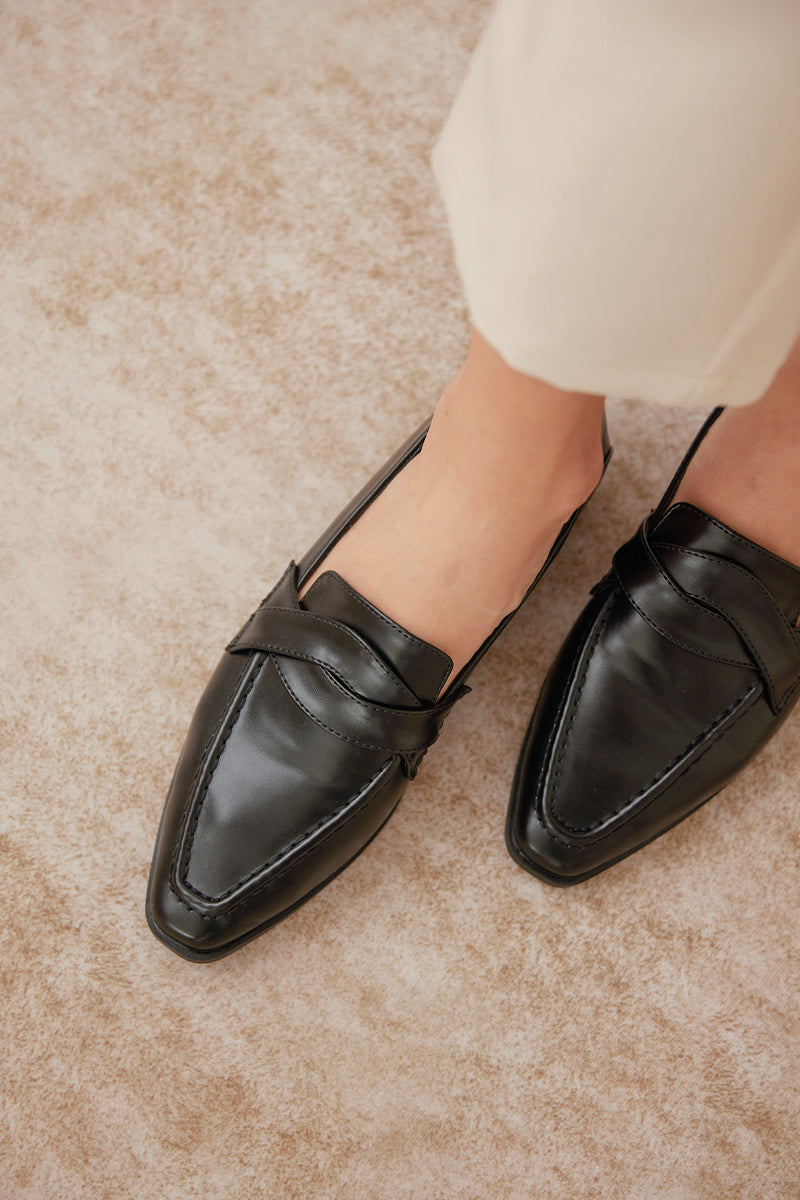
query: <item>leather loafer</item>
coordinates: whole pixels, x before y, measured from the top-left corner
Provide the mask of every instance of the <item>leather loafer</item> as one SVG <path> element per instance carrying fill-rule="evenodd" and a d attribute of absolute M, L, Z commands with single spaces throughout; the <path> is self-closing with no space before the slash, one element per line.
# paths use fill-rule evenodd
<path fill-rule="evenodd" d="M 715 795 L 754 757 L 784 721 L 798 698 L 800 681 L 800 569 L 749 540 L 692 504 L 671 502 L 693 453 L 723 409 L 715 409 L 699 432 L 657 508 L 614 556 L 611 571 L 594 587 L 592 597 L 569 634 L 546 679 L 523 744 L 512 790 L 506 833 L 508 851 L 523 868 L 552 884 L 573 884 L 588 879 L 654 839 Z"/>
<path fill-rule="evenodd" d="M 508 615 L 439 696 L 453 666 L 448 656 L 396 624 L 331 570 L 321 573 L 300 602 L 298 593 L 331 548 L 422 446 L 429 424 L 427 420 L 361 491 L 298 564 L 291 563 L 279 582 L 227 647 L 195 711 L 164 808 L 148 885 L 146 912 L 151 931 L 174 952 L 192 961 L 210 961 L 224 956 L 279 921 L 319 890 L 360 853 L 390 816 L 453 705 L 466 693 L 465 679 L 514 614 Z M 554 559 L 581 509 L 564 525 L 529 593 Z M 611 454 L 603 425 L 605 460 Z"/>

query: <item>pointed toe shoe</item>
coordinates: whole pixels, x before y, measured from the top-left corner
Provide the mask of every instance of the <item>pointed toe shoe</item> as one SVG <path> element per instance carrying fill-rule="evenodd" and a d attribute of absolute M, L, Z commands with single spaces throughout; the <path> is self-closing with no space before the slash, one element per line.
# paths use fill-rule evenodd
<path fill-rule="evenodd" d="M 552 884 L 575 884 L 592 877 L 660 835 L 721 790 L 773 736 L 796 703 L 800 686 L 800 570 L 691 504 L 671 502 L 691 456 L 722 410 L 716 409 L 703 426 L 658 507 L 614 556 L 612 570 L 593 588 L 592 597 L 566 639 L 543 686 L 520 753 L 508 813 L 506 839 L 510 855 L 525 869 Z"/>
<path fill-rule="evenodd" d="M 507 616 L 453 680 L 450 657 L 396 624 L 331 570 L 321 573 L 300 601 L 297 595 L 333 545 L 421 447 L 429 425 L 426 421 L 365 487 L 298 564 L 290 563 L 281 580 L 226 648 L 194 714 L 165 805 L 150 874 L 145 912 L 152 932 L 177 954 L 196 962 L 223 957 L 281 920 L 326 884 L 361 852 L 390 816 L 453 705 L 468 691 L 465 680 L 512 615 Z M 578 514 L 577 510 L 562 529 L 538 578 L 554 559 Z M 606 462 L 611 453 L 604 430 Z"/>

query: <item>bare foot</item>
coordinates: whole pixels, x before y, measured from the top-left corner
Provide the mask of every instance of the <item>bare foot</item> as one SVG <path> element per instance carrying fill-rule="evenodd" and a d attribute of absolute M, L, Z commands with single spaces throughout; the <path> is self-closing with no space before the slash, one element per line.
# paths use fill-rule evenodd
<path fill-rule="evenodd" d="M 473 329 L 466 361 L 449 383 L 437 405 L 423 448 L 372 504 L 324 560 L 302 591 L 302 595 L 321 572 L 333 569 L 388 616 L 418 636 L 444 650 L 454 660 L 453 678 L 505 615 L 518 606 L 543 563 L 563 523 L 589 495 L 602 475 L 601 424 L 605 397 L 565 391 L 510 368 L 477 330 Z"/>

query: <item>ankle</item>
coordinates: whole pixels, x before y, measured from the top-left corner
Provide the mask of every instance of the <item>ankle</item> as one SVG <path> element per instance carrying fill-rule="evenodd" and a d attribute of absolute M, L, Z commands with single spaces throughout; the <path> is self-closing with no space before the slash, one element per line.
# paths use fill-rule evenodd
<path fill-rule="evenodd" d="M 552 489 L 553 499 L 557 503 L 560 514 L 564 520 L 586 501 L 601 481 L 604 468 L 604 454 L 602 438 L 602 409 L 584 415 L 582 422 L 575 428 L 554 459 Z"/>
<path fill-rule="evenodd" d="M 514 371 L 492 351 L 493 359 L 487 363 L 487 353 L 481 350 L 476 359 L 469 357 L 448 383 L 439 401 L 420 458 L 420 466 L 429 478 L 437 477 L 443 488 L 475 488 L 478 503 L 488 502 L 490 497 L 479 493 L 489 488 L 497 505 L 533 507 L 547 520 L 564 520 L 588 498 L 602 477 L 604 463 L 602 432 L 605 397 L 556 388 L 542 380 Z"/>
<path fill-rule="evenodd" d="M 794 381 L 785 368 L 764 397 L 750 405 L 726 410 L 715 423 L 693 457 L 676 493 L 675 502 L 688 502 L 704 510 L 741 534 L 779 556 L 800 566 L 800 526 L 796 514 L 796 486 L 800 471 L 800 375 L 795 371 Z"/>

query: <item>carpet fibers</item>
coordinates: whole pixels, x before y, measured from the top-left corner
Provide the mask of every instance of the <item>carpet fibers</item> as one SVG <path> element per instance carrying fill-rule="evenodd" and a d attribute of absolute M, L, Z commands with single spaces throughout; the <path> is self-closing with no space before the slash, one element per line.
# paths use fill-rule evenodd
<path fill-rule="evenodd" d="M 4 602 L 0 679 L 3 779 L 0 847 L 9 900 L 2 924 L 2 1103 L 0 1195 L 4 1200 L 310 1200 L 675 1200 L 797 1198 L 800 1174 L 798 1040 L 800 724 L 791 719 L 761 757 L 716 800 L 627 862 L 576 889 L 552 890 L 519 870 L 504 851 L 503 822 L 516 751 L 549 661 L 611 553 L 653 503 L 704 414 L 610 401 L 615 461 L 557 565 L 481 666 L 392 821 L 351 868 L 293 916 L 228 959 L 203 967 L 182 961 L 153 939 L 144 920 L 144 892 L 160 810 L 193 706 L 224 645 L 286 567 L 433 405 L 464 356 L 469 326 L 429 155 L 489 10 L 485 0 L 208 0 L 44 0 L 0 5 L 2 211 L 0 539 Z"/>

